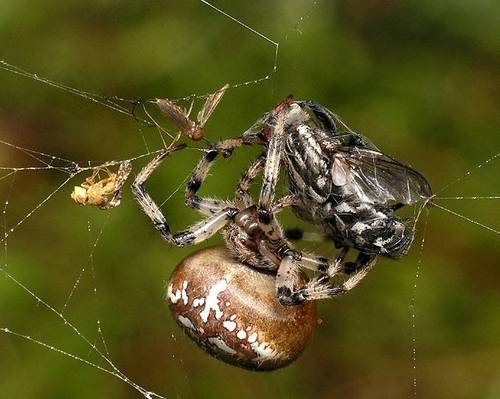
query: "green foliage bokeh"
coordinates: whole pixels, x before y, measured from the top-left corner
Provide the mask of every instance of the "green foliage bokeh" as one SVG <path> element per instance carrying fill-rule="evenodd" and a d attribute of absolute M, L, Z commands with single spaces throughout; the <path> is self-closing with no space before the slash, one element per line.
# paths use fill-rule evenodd
<path fill-rule="evenodd" d="M 500 6 L 492 1 L 291 1 L 215 2 L 218 7 L 280 44 L 275 74 L 273 70 L 275 51 L 274 45 L 198 1 L 163 1 L 121 2 L 110 0 L 87 2 L 4 0 L 0 10 L 1 59 L 30 71 L 80 90 L 132 99 L 162 97 L 175 98 L 211 92 L 225 84 L 256 80 L 271 73 L 270 80 L 229 90 L 206 128 L 210 141 L 237 135 L 288 94 L 317 101 L 336 111 L 354 129 L 363 133 L 386 152 L 422 172 L 437 192 L 472 168 L 473 173 L 443 192 L 442 196 L 498 196 L 500 161 L 475 168 L 500 150 Z M 108 212 L 74 205 L 68 197 L 73 185 L 81 183 L 81 175 L 58 192 L 10 235 L 2 264 L 18 279 L 61 312 L 82 269 L 86 268 L 64 312 L 84 334 L 101 345 L 95 321 L 100 319 L 111 359 L 133 381 L 167 397 L 194 398 L 396 398 L 413 395 L 413 351 L 416 347 L 419 398 L 496 398 L 500 396 L 499 235 L 443 211 L 432 208 L 428 219 L 423 250 L 419 246 L 426 221 L 422 220 L 412 253 L 400 261 L 382 260 L 365 282 L 345 297 L 319 305 L 323 322 L 303 356 L 291 367 L 272 373 L 259 374 L 240 370 L 211 359 L 188 341 L 171 319 L 164 302 L 164 285 L 173 267 L 194 248 L 173 248 L 164 243 L 126 190 L 121 206 Z M 161 146 L 157 131 L 79 96 L 0 70 L 0 140 L 72 160 L 100 162 L 137 156 Z M 8 334 L 0 334 L 0 396 L 14 398 L 125 398 L 139 395 L 127 385 L 91 367 Z M 7 327 L 98 363 L 80 339 L 13 282 L 0 277 L 0 327 Z M 7 227 L 15 224 L 65 179 L 61 173 L 25 171 L 0 181 L 0 201 L 10 198 L 5 220 Z M 148 183 L 155 198 L 165 199 L 185 180 L 201 152 L 189 149 L 174 155 Z M 230 199 L 235 183 L 258 149 L 242 149 L 229 161 L 219 161 L 202 192 Z M 498 230 L 500 213 L 497 201 L 448 201 L 439 203 Z M 175 229 L 186 226 L 199 218 L 183 205 L 182 190 L 162 207 Z M 24 154 L 0 144 L 0 166 L 25 166 L 33 164 Z M 336 254 L 332 246 L 304 243 L 305 247 L 328 256 Z M 286 226 L 305 225 L 286 212 L 281 219 Z M 412 329 L 411 301 L 415 300 L 416 329 Z M 220 235 L 199 247 L 221 243 Z M 147 161 L 134 162 L 134 174 Z"/>

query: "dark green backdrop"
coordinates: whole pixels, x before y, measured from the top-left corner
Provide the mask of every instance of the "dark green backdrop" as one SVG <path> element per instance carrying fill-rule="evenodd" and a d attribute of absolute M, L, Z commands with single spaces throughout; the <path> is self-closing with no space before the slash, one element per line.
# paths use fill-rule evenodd
<path fill-rule="evenodd" d="M 74 184 L 82 182 L 82 174 L 59 191 L 9 236 L 1 266 L 63 314 L 102 349 L 95 321 L 99 319 L 111 358 L 132 381 L 171 398 L 413 398 L 413 347 L 417 355 L 418 398 L 499 398 L 500 390 L 499 235 L 435 208 L 430 213 L 423 251 L 419 249 L 425 222 L 422 217 L 413 251 L 401 261 L 382 260 L 366 281 L 346 297 L 320 304 L 322 323 L 305 354 L 293 365 L 275 373 L 259 374 L 240 370 L 212 360 L 188 341 L 169 316 L 164 301 L 164 285 L 174 265 L 194 248 L 175 249 L 162 242 L 127 190 L 121 206 L 108 212 L 75 206 L 68 197 Z M 475 167 L 500 151 L 500 6 L 492 1 L 262 1 L 224 1 L 216 1 L 217 6 L 280 44 L 276 73 L 267 81 L 229 90 L 206 129 L 211 140 L 237 135 L 288 94 L 313 99 L 335 110 L 356 130 L 362 132 L 386 152 L 422 171 L 437 192 L 471 168 L 474 172 L 442 193 L 448 196 L 499 196 L 499 160 Z M 259 79 L 273 71 L 274 45 L 196 0 L 125 2 L 106 0 L 86 2 L 3 0 L 0 6 L 0 58 L 45 77 L 86 91 L 129 98 L 177 97 L 206 93 L 224 85 Z M 162 147 L 156 130 L 76 95 L 0 70 L 0 140 L 78 161 L 124 159 L 146 153 L 145 140 L 152 150 Z M 10 334 L 0 333 L 0 397 L 13 398 L 130 398 L 138 396 L 128 385 L 98 370 Z M 0 277 L 0 324 L 93 362 L 100 362 L 73 332 L 10 279 Z M 0 201 L 10 200 L 4 220 L 7 226 L 14 225 L 67 177 L 63 173 L 52 171 L 21 171 L 0 181 Z M 201 152 L 192 150 L 180 153 L 153 176 L 149 186 L 156 198 L 166 199 L 185 179 Z M 258 150 L 244 149 L 217 165 L 202 192 L 215 196 L 230 197 L 237 178 Z M 499 206 L 496 200 L 443 200 L 438 203 L 499 230 Z M 182 190 L 162 207 L 177 229 L 198 219 L 183 203 Z M 8 167 L 34 165 L 38 162 L 3 144 L 0 148 L 0 165 Z M 336 253 L 330 244 L 303 244 L 307 248 L 332 257 Z M 292 215 L 285 212 L 280 219 L 288 226 L 299 225 Z M 65 304 L 83 267 L 84 271 L 66 309 Z M 412 300 L 416 300 L 416 327 L 412 329 Z M 134 162 L 135 174 L 147 159 Z M 205 245 L 222 242 L 219 235 Z"/>

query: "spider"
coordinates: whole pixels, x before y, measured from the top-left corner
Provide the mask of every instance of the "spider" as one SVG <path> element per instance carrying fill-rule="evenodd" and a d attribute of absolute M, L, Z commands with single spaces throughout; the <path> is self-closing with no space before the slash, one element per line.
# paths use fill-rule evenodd
<path fill-rule="evenodd" d="M 383 207 L 383 199 L 379 203 L 369 202 L 368 191 L 362 199 L 358 193 L 353 191 L 352 177 L 343 160 L 327 162 L 328 150 L 334 151 L 335 146 L 343 150 L 342 144 L 351 138 L 340 135 L 337 139 L 332 126 L 328 126 L 323 114 L 318 111 L 318 121 L 313 121 L 302 108 L 316 110 L 314 103 L 298 102 L 287 99 L 263 117 L 241 136 L 219 142 L 206 152 L 195 169 L 186 191 L 186 205 L 204 214 L 207 218 L 183 231 L 173 234 L 164 215 L 145 189 L 144 184 L 160 163 L 172 153 L 184 147 L 180 145 L 164 150 L 142 169 L 132 185 L 133 194 L 141 207 L 164 239 L 176 246 L 195 245 L 207 239 L 223 228 L 223 237 L 233 257 L 246 265 L 276 273 L 276 291 L 279 301 L 285 305 L 294 305 L 306 301 L 333 297 L 346 293 L 357 285 L 375 265 L 378 255 L 401 256 L 411 241 L 406 238 L 411 232 L 400 219 L 393 215 L 393 207 Z M 201 198 L 196 195 L 208 173 L 210 166 L 219 153 L 228 158 L 237 146 L 259 144 L 266 146 L 266 152 L 258 157 L 245 172 L 238 185 L 233 202 L 207 198 Z M 327 228 L 326 232 L 342 247 L 339 255 L 332 260 L 299 251 L 286 239 L 280 226 L 274 216 L 290 205 L 299 216 Z M 274 192 L 278 175 L 281 155 L 285 142 L 288 147 L 283 162 L 289 174 L 291 194 L 274 201 Z M 264 177 L 258 204 L 254 202 L 249 192 L 252 182 L 263 169 Z M 329 144 L 323 150 L 305 130 L 309 123 L 318 130 L 317 134 Z M 328 185 L 327 179 L 333 180 L 329 184 L 328 195 L 323 202 L 310 194 L 310 190 Z M 306 283 L 299 282 L 300 268 L 310 269 L 317 273 Z M 350 247 L 358 248 L 360 252 L 355 262 L 346 262 L 345 257 Z M 335 224 L 319 223 L 316 215 L 329 214 L 333 221 L 342 220 Z M 299 171 L 294 161 L 301 157 L 312 164 Z M 363 247 L 360 240 L 347 241 L 347 237 L 356 232 L 368 242 Z M 342 283 L 334 284 L 329 280 L 340 273 L 349 275 Z M 362 137 L 352 133 L 357 145 L 367 145 Z M 410 204 L 415 197 L 403 198 L 399 195 L 395 197 Z M 309 179 L 307 185 L 302 178 L 301 173 Z M 334 169 L 341 168 L 344 175 L 342 180 L 341 172 Z M 366 228 L 355 225 L 359 221 Z M 414 172 L 418 182 L 421 176 Z M 377 246 L 380 237 L 383 245 Z M 409 172 L 413 170 L 400 166 Z M 338 232 L 339 227 L 345 230 Z"/>
<path fill-rule="evenodd" d="M 422 202 L 426 205 L 431 203 L 432 193 L 429 183 L 420 173 L 384 154 L 365 137 L 352 131 L 330 110 L 312 101 L 295 101 L 289 97 L 263 116 L 241 136 L 219 142 L 199 163 L 192 178 L 188 184 L 187 195 L 187 205 L 196 206 L 196 193 L 218 153 L 227 158 L 237 146 L 259 144 L 266 148 L 265 161 L 256 161 L 254 173 L 265 171 L 257 209 L 258 226 L 271 241 L 283 236 L 274 219 L 274 197 L 280 166 L 286 171 L 290 193 L 289 204 L 298 217 L 319 227 L 342 250 L 335 261 L 319 258 L 314 262 L 299 255 L 293 256 L 291 251 L 282 258 L 277 273 L 277 295 L 282 304 L 296 304 L 304 301 L 333 297 L 345 291 L 331 284 L 330 280 L 340 269 L 362 278 L 373 265 L 377 256 L 400 258 L 408 252 L 413 240 L 415 219 L 403 219 L 394 213 L 403 206 Z M 286 273 L 295 274 L 301 266 L 318 271 L 318 277 L 313 279 L 304 287 L 297 288 L 286 282 Z M 340 265 L 351 247 L 360 251 L 356 262 Z M 247 196 L 244 189 L 237 196 Z"/>
<path fill-rule="evenodd" d="M 204 127 L 213 112 L 221 100 L 225 92 L 230 86 L 227 84 L 214 93 L 208 96 L 203 106 L 197 115 L 197 122 L 193 122 L 189 118 L 192 108 L 192 103 L 189 111 L 176 105 L 171 101 L 167 99 L 157 99 L 154 101 L 160 109 L 161 113 L 171 122 L 179 128 L 189 138 L 194 141 L 200 141 L 204 136 Z"/>
<path fill-rule="evenodd" d="M 177 246 L 199 243 L 230 222 L 224 233 L 225 241 L 235 257 L 252 266 L 276 271 L 277 296 L 282 304 L 292 305 L 311 300 L 334 297 L 351 289 L 372 269 L 379 255 L 397 259 L 407 253 L 413 240 L 413 220 L 402 219 L 393 213 L 403 206 L 430 200 L 432 193 L 427 181 L 421 174 L 382 153 L 362 135 L 352 131 L 331 111 L 313 101 L 295 101 L 289 97 L 263 116 L 241 136 L 221 141 L 213 146 L 198 163 L 186 191 L 186 205 L 208 216 L 206 220 L 180 233 L 172 234 L 164 216 L 144 189 L 143 184 L 152 172 L 169 153 L 165 151 L 152 161 L 138 176 L 133 185 L 133 191 L 140 205 L 166 240 Z M 196 195 L 218 154 L 228 158 L 239 145 L 263 145 L 267 151 L 252 163 L 241 180 L 232 203 L 202 198 Z M 321 228 L 342 250 L 335 260 L 304 254 L 292 248 L 273 215 L 290 205 L 297 216 Z M 275 202 L 274 198 L 280 165 L 286 170 L 291 194 Z M 249 193 L 250 184 L 263 169 L 264 176 L 258 203 L 254 204 Z M 294 278 L 302 266 L 318 272 L 305 286 L 297 286 Z M 349 273 L 350 277 L 341 285 L 331 284 L 330 278 L 341 272 Z M 350 247 L 357 249 L 359 254 L 355 262 L 343 261 Z"/>
<path fill-rule="evenodd" d="M 84 182 L 79 186 L 75 186 L 73 191 L 70 196 L 77 204 L 84 205 L 92 205 L 104 210 L 119 206 L 122 195 L 122 188 L 130 173 L 131 169 L 131 162 L 125 161 L 120 164 L 117 173 L 113 173 L 106 167 L 98 167 L 94 169 L 92 176 L 86 178 Z M 107 175 L 106 178 L 96 181 L 100 171 L 104 171 Z"/>

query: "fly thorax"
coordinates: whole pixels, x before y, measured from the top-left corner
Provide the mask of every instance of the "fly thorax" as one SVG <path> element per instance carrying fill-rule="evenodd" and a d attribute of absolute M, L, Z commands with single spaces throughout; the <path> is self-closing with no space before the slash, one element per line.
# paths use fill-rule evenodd
<path fill-rule="evenodd" d="M 284 160 L 290 181 L 290 185 L 293 192 L 301 193 L 312 206 L 324 203 L 330 195 L 331 189 L 331 166 L 328 158 L 319 144 L 318 137 L 314 128 L 306 123 L 302 123 L 289 128 L 286 133 L 285 150 Z"/>
<path fill-rule="evenodd" d="M 288 108 L 286 119 L 286 122 L 288 126 L 303 124 L 309 120 L 310 118 L 308 114 L 302 110 L 302 109 L 298 104 L 292 103 Z"/>

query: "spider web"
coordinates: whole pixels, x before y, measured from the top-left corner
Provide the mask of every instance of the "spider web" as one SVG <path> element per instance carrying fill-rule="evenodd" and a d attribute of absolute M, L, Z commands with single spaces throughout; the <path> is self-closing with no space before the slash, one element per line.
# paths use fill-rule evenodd
<path fill-rule="evenodd" d="M 115 261 L 125 245 L 111 238 L 116 232 L 136 225 L 143 215 L 136 208 L 137 218 L 126 217 L 124 209 L 135 206 L 130 195 L 126 195 L 121 206 L 108 212 L 76 207 L 69 198 L 72 186 L 80 184 L 98 165 L 116 169 L 125 159 L 134 163 L 134 173 L 176 135 L 167 129 L 147 99 L 137 99 L 143 93 L 135 93 L 129 98 L 96 94 L 49 79 L 4 60 L 0 65 L 7 79 L 28 78 L 28 84 L 42 83 L 37 90 L 48 90 L 47 86 L 62 90 L 65 96 L 97 104 L 99 109 L 110 109 L 114 118 L 121 115 L 137 134 L 124 139 L 128 153 L 114 149 L 113 139 L 100 146 L 101 135 L 89 134 L 87 139 L 93 146 L 105 147 L 94 155 L 98 160 L 77 161 L 81 152 L 52 155 L 51 146 L 37 141 L 34 149 L 8 134 L 0 140 L 2 159 L 0 182 L 2 186 L 3 264 L 0 269 L 3 275 L 0 329 L 3 333 L 9 361 L 4 367 L 14 369 L 31 357 L 38 359 L 48 368 L 54 367 L 57 383 L 63 385 L 64 367 L 83 376 L 75 378 L 75 387 L 71 394 L 81 390 L 85 380 L 96 381 L 97 387 L 92 392 L 111 392 L 118 397 L 130 396 L 132 389 L 145 398 L 180 397 L 206 397 L 190 385 L 201 378 L 194 366 L 199 359 L 188 353 L 196 350 L 179 342 L 184 340 L 172 322 L 161 330 L 162 336 L 151 334 L 164 342 L 151 344 L 136 330 L 129 335 L 139 338 L 137 344 L 117 327 L 113 312 L 105 302 L 113 279 L 131 279 L 131 283 L 117 282 L 114 293 L 124 297 L 123 302 L 134 310 L 132 315 L 123 314 L 123 318 L 140 318 L 141 308 L 127 301 L 121 289 L 131 289 L 152 283 L 148 273 L 157 272 L 162 280 L 156 287 L 161 287 L 173 266 L 193 249 L 164 252 L 164 247 L 151 254 L 124 252 L 136 262 Z M 245 88 L 226 94 L 252 97 L 256 93 L 281 98 L 280 79 L 294 81 L 292 71 L 301 68 L 300 58 L 291 59 L 287 52 L 292 45 L 307 46 L 306 33 L 315 29 L 319 13 L 331 10 L 328 6 L 314 2 L 297 3 L 297 10 L 281 22 L 280 41 L 266 34 L 277 19 L 265 16 L 257 29 L 246 21 L 259 19 L 250 12 L 233 14 L 230 2 L 222 6 L 200 0 L 203 15 L 217 17 L 216 26 L 234 34 L 238 28 L 247 36 L 255 38 L 258 52 L 268 55 L 262 75 L 245 78 L 244 69 L 239 65 L 234 81 L 230 81 L 230 89 Z M 445 213 L 464 222 L 470 234 L 471 227 L 485 231 L 480 236 L 484 243 L 497 243 L 500 233 L 496 218 L 483 216 L 498 213 L 496 186 L 483 187 L 498 173 L 499 148 L 489 147 L 490 153 L 483 152 L 470 164 L 453 166 L 436 191 L 435 206 L 429 214 L 422 208 L 416 209 L 423 222 L 422 232 L 432 230 L 434 214 L 441 219 Z M 414 396 L 419 396 L 420 386 L 425 383 L 420 364 L 428 353 L 420 354 L 421 328 L 427 327 L 429 312 L 420 307 L 422 273 L 429 279 L 428 248 L 436 244 L 436 235 L 424 233 L 414 247 L 415 256 L 401 262 L 415 262 L 416 272 L 408 296 L 402 299 L 410 310 L 410 362 L 413 373 L 410 378 Z M 181 198 L 184 181 L 190 176 L 190 168 L 203 150 L 190 144 L 188 160 L 176 162 L 176 175 L 171 174 L 160 183 L 163 209 L 168 209 L 171 201 Z M 220 378 L 221 373 L 228 373 L 243 385 L 247 375 L 203 360 L 213 371 L 206 371 L 208 378 Z M 188 106 L 192 100 L 198 105 L 213 90 L 198 83 L 199 93 L 175 96 L 175 101 Z M 292 367 L 278 377 L 253 377 L 254 381 L 271 392 L 268 385 L 276 381 L 284 384 L 297 369 Z M 249 124 L 274 101 L 261 101 L 264 108 L 245 112 Z M 152 358 L 130 359 L 127 349 L 130 344 L 135 356 L 144 347 Z M 231 161 L 236 173 L 228 179 L 239 175 L 249 159 Z M 157 290 L 145 293 L 151 305 L 162 301 Z M 166 254 L 172 258 L 156 269 L 147 266 Z M 48 356 L 26 349 L 25 341 L 37 348 L 48 350 Z M 218 126 L 230 137 L 243 130 L 224 127 Z M 57 354 L 77 362 L 72 365 L 54 360 Z M 109 389 L 108 382 L 112 376 L 124 384 Z M 223 115 L 231 100 L 224 99 L 217 112 Z M 148 238 L 159 248 L 163 245 L 152 232 Z M 280 58 L 283 49 L 292 67 L 288 68 Z M 165 324 L 170 323 L 162 312 L 152 312 Z M 320 336 L 312 343 L 318 347 L 328 341 Z M 156 366 L 168 367 L 168 374 L 152 370 Z M 70 218 L 63 223 L 55 220 L 58 213 Z M 343 322 L 321 314 L 326 323 Z M 473 203 L 472 207 L 453 207 L 454 203 Z M 319 362 L 332 368 L 335 358 Z M 222 195 L 230 196 L 231 189 L 218 188 Z M 187 225 L 186 219 L 173 219 L 177 225 Z M 303 374 L 304 381 L 318 382 L 315 378 Z M 126 239 L 143 243 L 133 233 Z M 477 254 L 485 253 L 476 238 Z M 468 215 L 477 208 L 482 218 Z M 33 317 L 28 322 L 18 319 L 18 315 Z M 157 323 L 144 322 L 146 328 L 158 327 Z M 137 371 L 144 366 L 152 378 Z M 221 388 L 212 385 L 207 389 L 219 393 Z M 355 299 L 351 304 L 358 311 L 361 305 Z M 71 242 L 63 235 L 78 234 Z M 333 332 L 326 326 L 324 338 Z M 56 135 L 51 141 L 66 140 Z M 319 254 L 325 245 L 316 245 Z M 163 92 L 154 95 L 172 97 Z M 208 183 L 207 192 L 215 187 Z M 483 262 L 492 259 L 483 255 Z M 376 277 L 379 282 L 387 275 Z M 157 384 L 162 377 L 165 385 Z M 340 386 L 340 392 L 350 389 Z M 27 391 L 28 396 L 38 394 Z"/>

